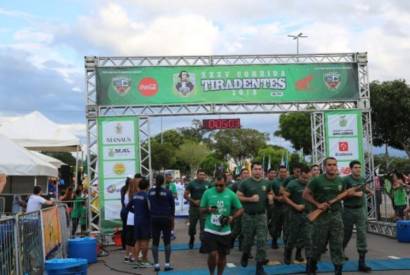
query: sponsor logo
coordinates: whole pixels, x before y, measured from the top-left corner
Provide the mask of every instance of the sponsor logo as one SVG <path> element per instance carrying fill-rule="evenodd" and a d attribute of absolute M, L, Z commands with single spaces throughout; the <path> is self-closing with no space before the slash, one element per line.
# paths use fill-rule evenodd
<path fill-rule="evenodd" d="M 263 185 L 262 188 L 262 189 L 265 193 L 266 190 L 266 186 Z"/>
<path fill-rule="evenodd" d="M 310 84 L 313 79 L 313 76 L 311 75 L 309 75 L 304 78 L 296 81 L 295 85 L 297 90 L 306 90 L 310 88 Z"/>
<path fill-rule="evenodd" d="M 342 185 L 339 184 L 338 187 L 338 188 L 339 193 L 342 189 Z"/>
<path fill-rule="evenodd" d="M 113 193 L 117 192 L 116 191 L 116 185 L 114 184 L 110 185 L 106 188 L 106 190 L 107 192 L 112 194 Z"/>
<path fill-rule="evenodd" d="M 346 116 L 343 115 L 339 117 L 339 126 L 342 127 L 346 127 L 348 123 L 348 119 L 347 121 Z"/>
<path fill-rule="evenodd" d="M 350 151 L 349 150 L 349 146 L 348 142 L 344 141 L 342 141 L 338 143 L 338 145 L 339 151 L 344 152 Z"/>
<path fill-rule="evenodd" d="M 339 86 L 341 82 L 341 77 L 340 73 L 334 72 L 330 72 L 325 74 L 324 75 L 324 81 L 327 87 L 332 90 L 336 90 Z"/>
<path fill-rule="evenodd" d="M 126 169 L 125 165 L 122 163 L 116 163 L 113 168 L 114 173 L 118 175 L 123 175 L 125 173 Z"/>
<path fill-rule="evenodd" d="M 131 87 L 131 79 L 126 77 L 116 77 L 112 79 L 112 83 L 116 92 L 121 96 L 122 96 L 126 95 L 129 91 Z"/>
<path fill-rule="evenodd" d="M 154 78 L 146 77 L 139 82 L 139 83 L 137 88 L 141 95 L 147 97 L 153 96 L 157 94 L 159 89 L 158 84 L 158 83 Z"/>
<path fill-rule="evenodd" d="M 347 175 L 351 174 L 351 170 L 350 167 L 346 166 L 347 167 L 341 167 L 339 171 L 341 172 L 339 173 L 343 175 Z"/>
<path fill-rule="evenodd" d="M 122 134 L 123 130 L 123 125 L 121 123 L 117 123 L 115 127 L 115 131 L 117 135 L 118 135 Z"/>
<path fill-rule="evenodd" d="M 110 157 L 114 157 L 119 155 L 119 156 L 123 155 L 122 156 L 126 155 L 125 156 L 131 153 L 131 150 L 128 148 L 110 148 L 108 152 L 108 156 Z"/>

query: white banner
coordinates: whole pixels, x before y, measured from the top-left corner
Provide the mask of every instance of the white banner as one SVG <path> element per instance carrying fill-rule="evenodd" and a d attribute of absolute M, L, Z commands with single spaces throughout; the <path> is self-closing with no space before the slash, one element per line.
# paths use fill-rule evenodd
<path fill-rule="evenodd" d="M 188 216 L 189 212 L 189 205 L 188 201 L 185 200 L 183 194 L 184 196 L 185 189 L 183 184 L 177 184 L 179 183 L 176 184 L 177 190 L 177 198 L 175 198 L 175 216 Z"/>
<path fill-rule="evenodd" d="M 357 115 L 355 114 L 329 114 L 328 117 L 328 132 L 329 138 L 343 136 L 357 136 L 358 129 L 357 128 Z"/>
<path fill-rule="evenodd" d="M 102 124 L 102 137 L 103 145 L 109 145 L 130 144 L 135 143 L 135 136 L 134 121 L 103 121 Z"/>
<path fill-rule="evenodd" d="M 105 221 L 106 220 L 118 220 L 120 219 L 121 205 L 121 201 L 119 200 L 105 200 L 104 209 L 105 216 L 104 214 Z"/>

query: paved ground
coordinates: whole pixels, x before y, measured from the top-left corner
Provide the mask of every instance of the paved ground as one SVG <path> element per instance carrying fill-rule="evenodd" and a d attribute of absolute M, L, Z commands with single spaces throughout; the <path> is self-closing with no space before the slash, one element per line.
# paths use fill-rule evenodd
<path fill-rule="evenodd" d="M 122 262 L 124 253 L 115 247 L 108 247 L 110 255 L 106 257 L 99 258 L 100 262 L 89 267 L 88 275 L 106 275 L 111 274 L 115 275 L 126 274 L 155 274 L 153 269 L 134 269 Z M 368 234 L 369 252 L 368 257 L 372 259 L 387 259 L 392 256 L 401 258 L 410 257 L 410 244 L 404 244 L 392 239 L 380 236 Z M 186 250 L 182 251 L 175 251 L 172 255 L 172 263 L 176 271 L 179 270 L 186 270 L 191 269 L 206 268 L 206 255 L 199 254 L 197 250 Z M 187 227 L 184 219 L 178 219 L 176 223 L 177 239 L 173 242 L 178 243 L 187 243 Z M 241 253 L 235 248 L 228 257 L 228 262 L 239 266 L 240 258 Z M 283 249 L 276 250 L 268 249 L 268 255 L 270 260 L 282 260 Z M 352 240 L 347 249 L 347 256 L 351 259 L 357 258 L 357 253 L 355 247 L 355 239 Z M 372 274 L 398 274 L 396 275 L 410 274 L 410 271 L 373 272 Z M 327 253 L 323 258 L 324 261 L 330 261 Z M 106 266 L 105 264 L 113 268 L 124 272 L 115 271 Z M 162 251 L 160 260 L 162 264 L 164 260 L 163 255 Z M 343 274 L 364 274 L 362 273 L 346 273 Z M 250 259 L 250 265 L 254 264 Z M 151 260 L 151 254 L 149 254 Z"/>

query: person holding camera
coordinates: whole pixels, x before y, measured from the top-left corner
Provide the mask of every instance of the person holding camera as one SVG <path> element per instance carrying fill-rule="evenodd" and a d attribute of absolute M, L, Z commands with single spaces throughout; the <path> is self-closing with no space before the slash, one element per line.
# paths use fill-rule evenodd
<path fill-rule="evenodd" d="M 206 216 L 203 237 L 203 252 L 209 254 L 208 259 L 208 266 L 210 274 L 213 275 L 217 266 L 217 274 L 222 275 L 226 264 L 226 257 L 229 253 L 231 244 L 231 225 L 233 221 L 242 215 L 243 211 L 242 205 L 235 193 L 226 187 L 226 175 L 222 174 L 216 176 L 216 182 L 214 186 L 206 191 L 203 195 L 200 204 L 200 211 L 202 215 Z"/>

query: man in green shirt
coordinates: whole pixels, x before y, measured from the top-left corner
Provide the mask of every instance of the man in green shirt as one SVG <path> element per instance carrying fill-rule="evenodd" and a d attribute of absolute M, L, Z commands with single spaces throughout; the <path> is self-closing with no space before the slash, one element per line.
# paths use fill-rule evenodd
<path fill-rule="evenodd" d="M 190 203 L 189 214 L 189 229 L 188 233 L 190 237 L 189 246 L 190 249 L 193 249 L 195 238 L 196 230 L 196 226 L 199 220 L 200 226 L 200 231 L 202 232 L 204 228 L 204 218 L 200 214 L 200 210 L 199 208 L 201 199 L 203 194 L 208 188 L 210 185 L 210 183 L 204 179 L 206 179 L 206 174 L 204 170 L 198 168 L 196 178 L 188 184 L 185 190 L 184 197 Z"/>
<path fill-rule="evenodd" d="M 226 187 L 227 175 L 217 175 L 215 186 L 209 189 L 203 194 L 200 205 L 200 210 L 202 214 L 206 215 L 203 237 L 203 252 L 208 254 L 208 266 L 210 274 L 213 275 L 217 265 L 217 274 L 222 275 L 226 264 L 226 257 L 229 253 L 231 232 L 231 225 L 233 221 L 241 216 L 243 212 L 242 206 L 236 194 Z"/>
<path fill-rule="evenodd" d="M 343 178 L 344 183 L 347 189 L 358 185 L 363 186 L 360 191 L 356 191 L 353 196 L 344 200 L 343 218 L 344 228 L 343 248 L 345 249 L 352 236 L 353 228 L 354 224 L 356 227 L 356 236 L 357 238 L 356 245 L 359 256 L 359 261 L 358 270 L 364 272 L 370 272 L 372 269 L 365 264 L 365 255 L 367 252 L 367 242 L 366 238 L 367 226 L 367 209 L 366 196 L 364 192 L 366 189 L 365 179 L 361 175 L 361 163 L 357 160 L 350 162 L 349 166 L 351 170 L 351 174 Z"/>
<path fill-rule="evenodd" d="M 267 216 L 268 230 L 271 236 L 272 240 L 272 244 L 272 248 L 277 248 L 277 242 L 275 241 L 273 241 L 275 239 L 274 230 L 270 228 L 274 228 L 274 219 L 275 207 L 273 203 L 273 202 L 268 206 L 267 211 Z M 275 169 L 271 168 L 268 171 L 267 176 L 267 180 L 269 183 L 272 190 L 272 187 L 277 176 Z"/>
<path fill-rule="evenodd" d="M 327 157 L 324 161 L 325 174 L 313 178 L 305 189 L 302 197 L 308 202 L 312 204 L 317 208 L 325 211 L 313 222 L 312 243 L 312 255 L 308 260 L 306 268 L 308 274 L 316 274 L 317 262 L 325 248 L 327 240 L 329 241 L 331 259 L 335 267 L 335 275 L 341 275 L 344 260 L 343 255 L 343 231 L 342 206 L 340 201 L 331 205 L 327 202 L 333 199 L 339 194 L 344 191 L 345 187 L 343 181 L 338 175 L 337 160 L 333 157 Z"/>
<path fill-rule="evenodd" d="M 266 214 L 268 195 L 272 196 L 269 182 L 263 179 L 262 174 L 263 172 L 261 163 L 255 162 L 251 166 L 252 177 L 245 180 L 241 183 L 237 194 L 244 208 L 244 214 L 242 217 L 242 224 L 243 244 L 242 248 L 243 252 L 241 260 L 241 264 L 244 268 L 247 266 L 250 253 L 253 244 L 256 236 L 256 275 L 266 275 L 263 265 L 267 263 L 265 246 L 268 228 L 267 230 L 267 221 Z"/>
<path fill-rule="evenodd" d="M 306 245 L 308 240 L 307 225 L 308 221 L 306 215 L 305 202 L 303 198 L 303 192 L 310 178 L 310 168 L 306 166 L 301 166 L 298 178 L 291 181 L 289 183 L 285 189 L 283 198 L 289 207 L 288 239 L 284 251 L 284 264 L 291 264 L 292 251 L 296 246 L 296 253 L 295 260 L 299 262 L 305 261 L 304 260 L 301 253 L 302 248 L 305 247 L 305 254 L 309 255 L 307 250 L 311 246 Z"/>
<path fill-rule="evenodd" d="M 286 166 L 282 165 L 279 168 L 278 176 L 271 184 L 271 188 L 273 192 L 274 204 L 274 211 L 273 209 L 269 227 L 270 234 L 272 237 L 272 249 L 278 249 L 277 239 L 281 236 L 283 230 L 285 215 L 285 206 L 281 192 L 281 188 L 283 187 L 284 183 L 288 177 L 288 171 Z"/>

